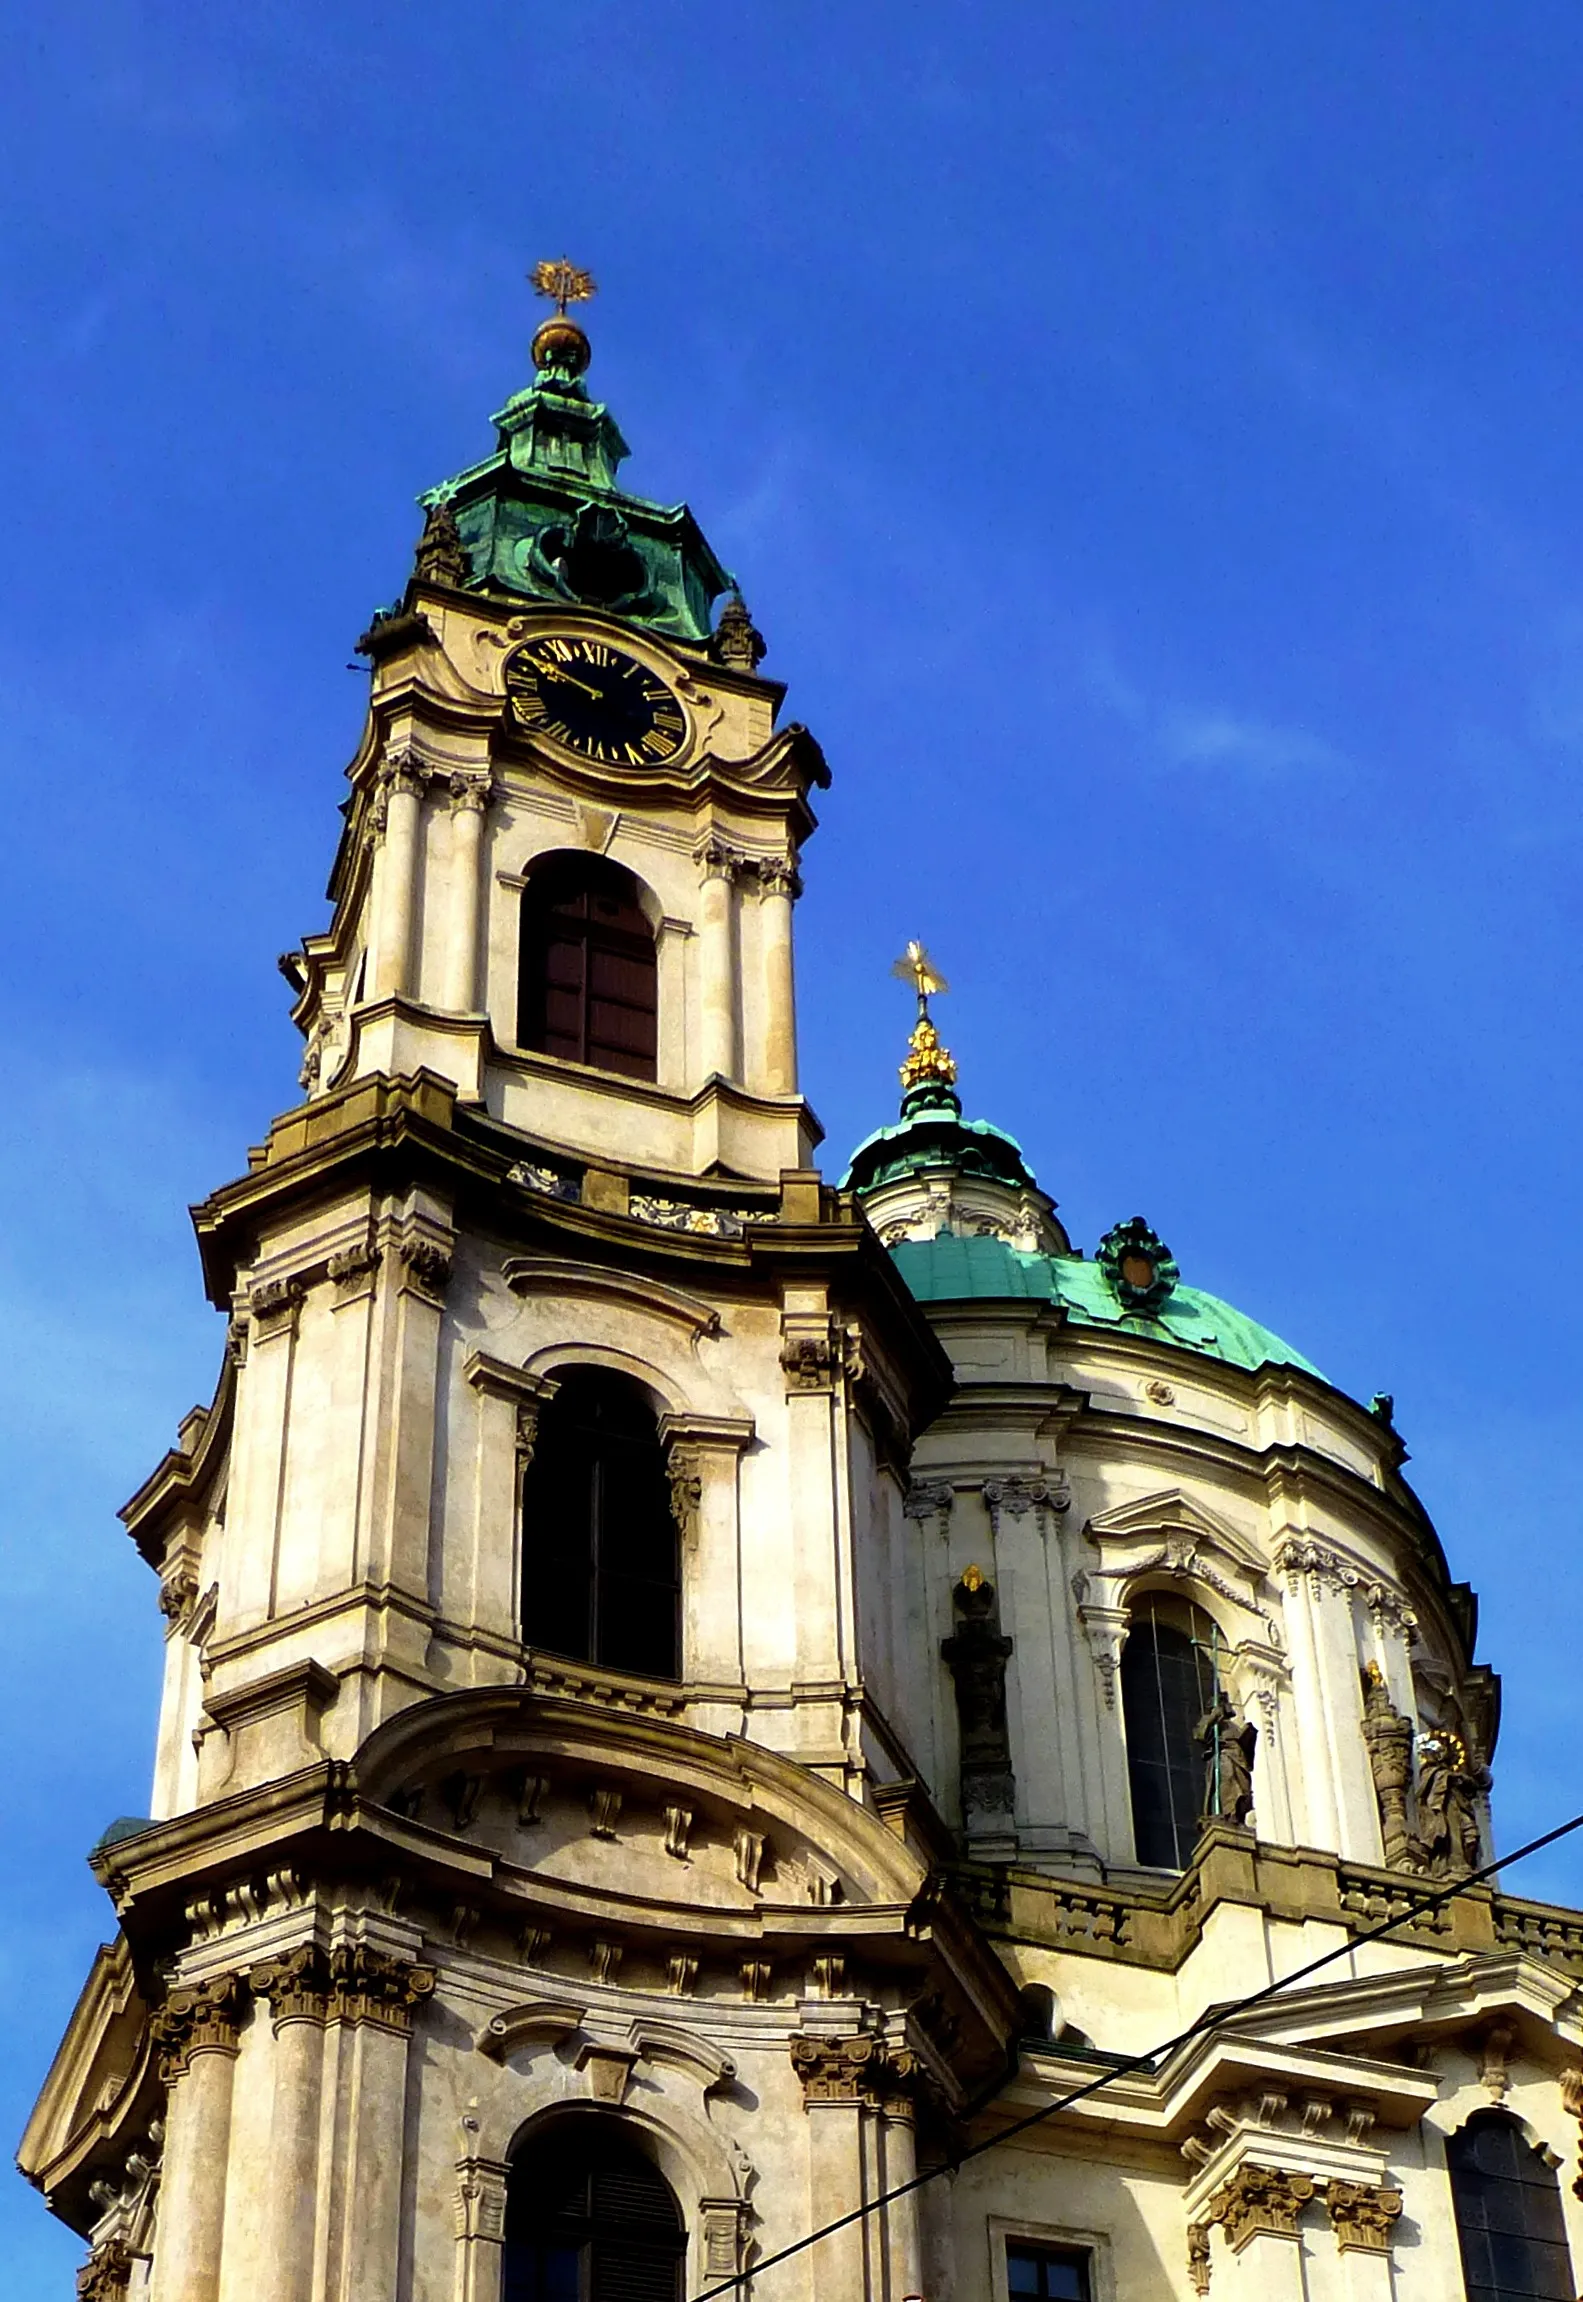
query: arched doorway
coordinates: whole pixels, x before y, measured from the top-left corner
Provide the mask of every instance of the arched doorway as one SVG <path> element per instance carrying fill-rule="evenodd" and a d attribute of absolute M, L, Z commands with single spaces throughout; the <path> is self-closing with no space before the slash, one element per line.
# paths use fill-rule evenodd
<path fill-rule="evenodd" d="M 578 2117 L 527 2143 L 513 2154 L 507 2186 L 502 2302 L 682 2302 L 686 2233 L 678 2203 L 663 2175 L 616 2120 Z"/>

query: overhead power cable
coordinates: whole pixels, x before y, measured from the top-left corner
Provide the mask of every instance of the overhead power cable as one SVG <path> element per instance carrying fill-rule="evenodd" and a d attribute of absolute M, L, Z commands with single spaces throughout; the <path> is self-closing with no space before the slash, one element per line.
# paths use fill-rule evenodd
<path fill-rule="evenodd" d="M 1215 2029 L 1284 1992 L 1368 1944 L 1385 1939 L 1478 1884 L 1583 1828 L 1582 1812 L 1504 1856 L 1418 1900 L 1409 1911 L 1354 1936 L 1298 1968 L 1235 2001 L 1218 2003 L 1155 2048 L 1116 2060 L 1097 2076 L 944 2160 L 757 2261 L 752 2267 L 705 2288 L 693 2302 L 714 2302 L 743 2288 L 748 2281 L 927 2185 L 1101 2091 L 1123 2075 L 1152 2070 L 1164 2058 L 1207 2030 Z"/>

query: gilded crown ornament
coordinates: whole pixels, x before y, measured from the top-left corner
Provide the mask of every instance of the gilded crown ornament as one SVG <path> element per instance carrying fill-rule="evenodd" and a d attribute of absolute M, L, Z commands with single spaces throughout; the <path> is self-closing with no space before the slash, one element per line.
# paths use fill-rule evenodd
<path fill-rule="evenodd" d="M 900 1080 L 907 1095 L 924 1088 L 953 1089 L 958 1075 L 953 1057 L 941 1042 L 929 1012 L 928 999 L 948 991 L 948 982 L 933 963 L 921 942 L 913 938 L 893 966 L 892 974 L 913 985 L 918 1003 L 918 1016 L 909 1040 L 909 1054 L 900 1068 Z"/>
<path fill-rule="evenodd" d="M 533 337 L 531 352 L 535 367 L 575 377 L 586 371 L 592 353 L 585 331 L 567 315 L 567 305 L 588 300 L 597 292 L 593 276 L 564 257 L 537 262 L 528 276 L 533 290 L 555 304 L 555 314 L 543 322 Z"/>

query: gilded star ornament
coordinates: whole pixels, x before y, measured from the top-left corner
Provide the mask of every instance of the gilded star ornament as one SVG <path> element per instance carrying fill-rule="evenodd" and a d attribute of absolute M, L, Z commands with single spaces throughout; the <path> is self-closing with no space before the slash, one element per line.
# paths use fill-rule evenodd
<path fill-rule="evenodd" d="M 564 256 L 558 259 L 540 260 L 527 277 L 536 293 L 555 303 L 559 313 L 564 316 L 569 304 L 588 300 L 598 292 L 591 272 L 574 265 Z"/>

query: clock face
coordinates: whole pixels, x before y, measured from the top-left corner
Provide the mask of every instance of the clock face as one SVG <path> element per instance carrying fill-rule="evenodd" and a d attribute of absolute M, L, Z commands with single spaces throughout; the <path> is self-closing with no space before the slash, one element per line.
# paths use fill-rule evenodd
<path fill-rule="evenodd" d="M 643 663 L 599 638 L 549 634 L 522 643 L 504 659 L 503 678 L 513 723 L 521 730 L 549 738 L 603 764 L 658 766 L 674 758 L 686 742 L 687 726 L 684 710 L 672 690 Z"/>

